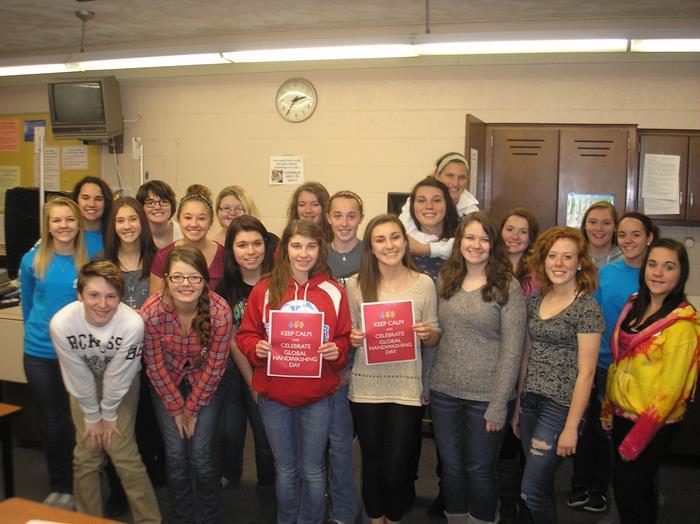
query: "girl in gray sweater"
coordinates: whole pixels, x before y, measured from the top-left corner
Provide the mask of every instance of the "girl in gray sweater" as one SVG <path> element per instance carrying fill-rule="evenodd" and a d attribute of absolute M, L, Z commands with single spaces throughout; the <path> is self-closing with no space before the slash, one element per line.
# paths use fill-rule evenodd
<path fill-rule="evenodd" d="M 511 272 L 508 256 L 495 223 L 486 213 L 478 211 L 465 216 L 458 227 L 453 250 L 441 273 L 438 285 L 440 299 L 439 316 L 443 334 L 430 378 L 433 426 L 442 468 L 442 485 L 448 522 L 498 522 L 498 506 L 497 461 L 509 418 L 515 403 L 516 385 L 522 354 L 526 322 L 526 309 L 520 285 Z"/>

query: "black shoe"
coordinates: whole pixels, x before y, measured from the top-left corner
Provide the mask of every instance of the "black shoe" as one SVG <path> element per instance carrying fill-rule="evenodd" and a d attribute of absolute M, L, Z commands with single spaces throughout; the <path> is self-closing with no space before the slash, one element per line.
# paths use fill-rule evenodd
<path fill-rule="evenodd" d="M 588 493 L 584 490 L 580 489 L 576 489 L 571 491 L 568 498 L 567 502 L 567 506 L 571 508 L 581 508 L 589 502 L 589 497 Z"/>
<path fill-rule="evenodd" d="M 441 492 L 439 492 L 437 496 L 431 505 L 427 510 L 428 514 L 433 517 L 440 517 L 445 518 L 445 513 L 444 515 L 445 507 L 444 500 Z"/>
<path fill-rule="evenodd" d="M 583 505 L 582 509 L 587 512 L 598 513 L 605 511 L 607 508 L 607 500 L 605 495 L 601 493 L 597 492 L 589 492 L 587 502 Z"/>

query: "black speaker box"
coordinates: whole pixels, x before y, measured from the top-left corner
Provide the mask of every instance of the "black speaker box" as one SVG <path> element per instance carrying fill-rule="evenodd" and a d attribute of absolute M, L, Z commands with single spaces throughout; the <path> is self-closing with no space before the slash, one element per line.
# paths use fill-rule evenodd
<path fill-rule="evenodd" d="M 39 188 L 28 188 L 18 187 L 6 190 L 5 217 L 5 238 L 8 276 L 16 279 L 22 256 L 36 243 L 40 235 Z M 54 195 L 71 196 L 65 192 L 45 191 L 45 202 Z"/>

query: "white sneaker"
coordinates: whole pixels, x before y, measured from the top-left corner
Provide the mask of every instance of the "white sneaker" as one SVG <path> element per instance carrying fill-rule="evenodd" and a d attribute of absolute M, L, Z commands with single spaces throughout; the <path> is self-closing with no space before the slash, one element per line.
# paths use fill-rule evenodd
<path fill-rule="evenodd" d="M 43 503 L 51 506 L 55 506 L 58 500 L 61 495 L 61 493 L 57 492 L 52 492 L 44 499 Z"/>
<path fill-rule="evenodd" d="M 76 508 L 73 495 L 69 493 L 62 493 L 59 497 L 55 504 L 58 507 L 69 510 L 75 510 Z"/>

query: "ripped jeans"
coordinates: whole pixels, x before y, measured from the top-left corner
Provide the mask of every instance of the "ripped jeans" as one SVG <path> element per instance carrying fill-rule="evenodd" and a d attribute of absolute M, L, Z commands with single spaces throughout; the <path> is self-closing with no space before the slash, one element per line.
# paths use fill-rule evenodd
<path fill-rule="evenodd" d="M 526 393 L 521 397 L 519 425 L 521 434 L 521 441 L 526 460 L 521 487 L 521 496 L 533 522 L 537 524 L 557 523 L 556 504 L 554 494 L 554 481 L 556 472 L 563 459 L 556 454 L 558 437 L 563 429 L 570 409 L 546 397 L 532 393 Z"/>

